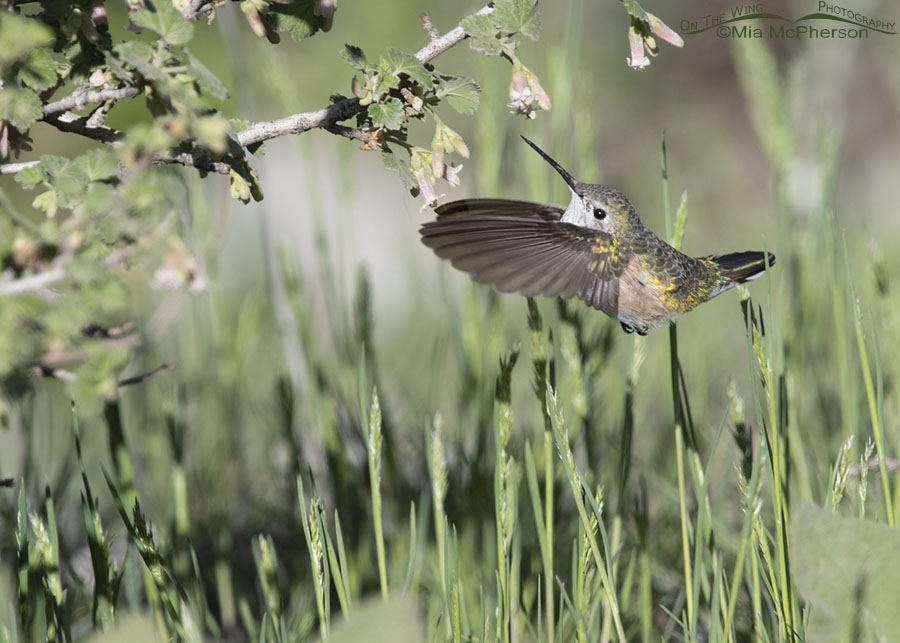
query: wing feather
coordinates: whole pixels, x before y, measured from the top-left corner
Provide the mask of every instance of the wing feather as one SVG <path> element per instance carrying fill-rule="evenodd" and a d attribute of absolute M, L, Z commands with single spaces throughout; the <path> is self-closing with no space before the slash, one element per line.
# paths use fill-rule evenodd
<path fill-rule="evenodd" d="M 450 203 L 438 208 L 439 220 L 424 224 L 420 230 L 423 243 L 434 250 L 436 255 L 449 261 L 455 268 L 468 273 L 476 282 L 491 284 L 500 292 L 515 292 L 528 296 L 579 298 L 589 305 L 615 317 L 618 309 L 618 270 L 609 256 L 592 250 L 599 245 L 609 245 L 610 237 L 606 233 L 561 222 L 556 218 L 548 218 L 545 211 L 529 210 L 526 217 L 512 212 L 522 212 L 525 207 L 536 208 L 554 207 L 521 202 L 490 199 Z M 470 213 L 480 212 L 492 207 L 504 208 L 502 215 L 491 209 L 490 214 Z M 458 203 L 466 203 L 465 211 Z"/>
<path fill-rule="evenodd" d="M 457 216 L 467 216 L 482 215 L 523 217 L 554 221 L 560 220 L 565 209 L 558 206 L 541 204 L 526 201 L 490 198 L 460 199 L 440 206 L 435 209 L 439 220 Z"/>

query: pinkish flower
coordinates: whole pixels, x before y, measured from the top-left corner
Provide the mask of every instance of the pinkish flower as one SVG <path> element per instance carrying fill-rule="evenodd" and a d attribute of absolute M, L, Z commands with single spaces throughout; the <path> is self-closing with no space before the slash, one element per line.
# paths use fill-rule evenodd
<path fill-rule="evenodd" d="M 457 187 L 460 183 L 458 175 L 464 166 L 462 164 L 456 165 L 450 164 L 444 166 L 442 177 L 452 186 Z"/>
<path fill-rule="evenodd" d="M 642 69 L 650 65 L 650 61 L 645 52 L 643 36 L 635 26 L 633 22 L 630 28 L 628 37 L 631 56 L 626 59 L 629 66 L 635 69 Z"/>
<path fill-rule="evenodd" d="M 652 33 L 672 45 L 678 47 L 683 47 L 684 42 L 680 35 L 668 26 L 660 19 L 656 16 L 648 13 L 648 22 Z"/>
<path fill-rule="evenodd" d="M 646 20 L 636 17 L 632 17 L 628 38 L 631 56 L 626 59 L 629 66 L 636 69 L 642 69 L 650 65 L 650 60 L 647 54 L 654 56 L 658 54 L 658 49 L 654 35 L 675 46 L 682 47 L 684 43 L 681 37 L 654 14 L 646 13 Z"/>
<path fill-rule="evenodd" d="M 516 59 L 513 60 L 513 71 L 509 91 L 510 102 L 507 104 L 513 113 L 526 115 L 529 119 L 535 119 L 537 109 L 549 110 L 552 105 L 549 97 L 534 74 Z"/>

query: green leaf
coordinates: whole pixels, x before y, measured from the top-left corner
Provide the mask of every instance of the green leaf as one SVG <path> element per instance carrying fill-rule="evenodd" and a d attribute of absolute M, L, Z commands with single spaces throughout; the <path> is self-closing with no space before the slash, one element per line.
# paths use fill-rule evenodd
<path fill-rule="evenodd" d="M 48 154 L 41 157 L 41 164 L 51 178 L 56 178 L 66 174 L 70 171 L 71 162 L 68 158 L 58 155 L 52 155 Z"/>
<path fill-rule="evenodd" d="M 47 180 L 48 176 L 41 164 L 37 164 L 18 172 L 15 176 L 15 180 L 25 189 L 32 189 L 39 184 Z"/>
<path fill-rule="evenodd" d="M 368 108 L 368 113 L 375 127 L 383 127 L 387 129 L 394 130 L 400 129 L 404 123 L 404 113 L 402 101 L 394 97 L 390 97 L 379 103 L 373 103 Z"/>
<path fill-rule="evenodd" d="M 105 58 L 106 64 L 112 74 L 117 78 L 124 81 L 129 82 L 133 80 L 133 74 L 127 70 L 117 56 L 112 51 L 105 51 Z"/>
<path fill-rule="evenodd" d="M 53 218 L 56 214 L 58 209 L 57 200 L 57 195 L 54 189 L 50 189 L 35 197 L 32 203 L 32 206 L 45 212 L 48 218 Z"/>
<path fill-rule="evenodd" d="M 192 126 L 192 132 L 200 143 L 215 153 L 222 154 L 226 151 L 227 145 L 227 137 L 230 127 L 228 120 L 218 115 L 210 115 L 197 118 Z"/>
<path fill-rule="evenodd" d="M 41 159 L 41 164 L 45 169 L 49 177 L 49 182 L 56 191 L 60 207 L 70 207 L 70 203 L 78 200 L 86 189 L 89 183 L 83 168 L 79 168 L 76 162 L 62 156 L 54 155 L 43 155 Z"/>
<path fill-rule="evenodd" d="M 812 607 L 808 634 L 811 641 L 846 641 L 891 640 L 900 629 L 900 613 L 897 609 L 897 598 L 900 594 L 900 531 L 870 520 L 841 517 L 806 502 L 793 510 L 790 529 L 791 575 L 801 596 Z"/>
<path fill-rule="evenodd" d="M 38 95 L 33 91 L 29 89 L 11 87 L 0 90 L 0 119 L 10 122 L 18 131 L 25 132 L 37 121 L 43 116 L 42 105 Z"/>
<path fill-rule="evenodd" d="M 382 69 L 386 66 L 394 75 L 404 74 L 408 76 L 411 80 L 418 83 L 426 88 L 430 88 L 433 83 L 432 75 L 418 59 L 412 55 L 393 48 L 389 48 L 387 53 L 381 60 Z"/>
<path fill-rule="evenodd" d="M 71 164 L 73 170 L 81 174 L 89 182 L 94 182 L 114 178 L 118 176 L 118 164 L 115 156 L 112 152 L 102 149 L 93 149 L 73 159 Z"/>
<path fill-rule="evenodd" d="M 346 43 L 340 53 L 342 58 L 353 68 L 361 72 L 365 70 L 367 65 L 367 60 L 363 51 L 361 48 Z"/>
<path fill-rule="evenodd" d="M 378 82 L 372 91 L 376 98 L 382 96 L 391 90 L 399 88 L 400 83 L 400 79 L 398 75 L 392 73 L 384 68 L 385 67 L 382 63 L 382 72 L 377 76 Z"/>
<path fill-rule="evenodd" d="M 22 58 L 31 50 L 52 43 L 53 39 L 51 31 L 35 19 L 27 18 L 2 10 L 0 14 L 0 66 L 5 66 Z"/>
<path fill-rule="evenodd" d="M 466 34 L 472 38 L 494 38 L 496 35 L 496 29 L 492 20 L 489 15 L 481 15 L 473 14 L 462 19 L 460 25 Z"/>
<path fill-rule="evenodd" d="M 248 182 L 233 169 L 230 171 L 230 196 L 245 203 L 249 202 L 250 198 L 250 187 Z"/>
<path fill-rule="evenodd" d="M 503 44 L 498 38 L 497 31 L 489 15 L 471 15 L 463 19 L 460 24 L 466 34 L 470 36 L 469 41 L 470 47 L 474 50 L 490 56 L 499 56 L 503 51 Z"/>
<path fill-rule="evenodd" d="M 149 80 L 167 80 L 167 75 L 162 70 L 155 66 L 150 62 L 153 55 L 153 50 L 151 44 L 144 42 L 135 40 L 131 40 L 117 45 L 113 48 L 121 61 L 133 67 L 145 78 Z"/>
<path fill-rule="evenodd" d="M 193 36 L 193 25 L 181 15 L 169 0 L 152 0 L 154 2 L 146 1 L 144 7 L 129 13 L 131 20 L 136 26 L 154 31 L 164 39 L 167 44 L 174 46 L 181 46 L 187 44 Z"/>
<path fill-rule="evenodd" d="M 400 160 L 389 148 L 383 146 L 381 152 L 381 156 L 383 164 L 387 169 L 397 171 L 404 185 L 408 189 L 413 189 L 417 187 L 418 183 L 410 168 L 409 164 Z"/>
<path fill-rule="evenodd" d="M 535 0 L 497 0 L 490 16 L 497 29 L 510 34 L 519 32 L 535 41 L 538 37 L 540 32 L 540 21 Z"/>
<path fill-rule="evenodd" d="M 470 78 L 463 76 L 446 75 L 440 77 L 436 96 L 447 101 L 457 112 L 466 115 L 474 114 L 478 108 L 480 101 L 479 95 L 481 88 Z"/>
<path fill-rule="evenodd" d="M 286 3 L 271 3 L 265 15 L 277 30 L 289 33 L 293 40 L 300 41 L 316 33 L 321 28 L 322 19 L 314 13 L 316 4 L 315 0 L 293 0 Z"/>
<path fill-rule="evenodd" d="M 22 83 L 37 91 L 42 91 L 54 85 L 60 75 L 66 74 L 70 68 L 69 63 L 57 61 L 53 56 L 50 50 L 46 48 L 40 48 L 31 52 L 19 72 L 18 77 Z"/>
<path fill-rule="evenodd" d="M 207 67 L 198 59 L 189 52 L 187 52 L 188 59 L 193 77 L 201 89 L 218 99 L 223 100 L 228 99 L 228 92 L 225 86 L 219 78 Z"/>
<path fill-rule="evenodd" d="M 246 163 L 239 160 L 237 165 L 233 165 L 230 173 L 231 183 L 231 188 L 230 193 L 232 197 L 239 200 L 244 203 L 248 203 L 251 197 L 256 201 L 261 201 L 263 196 L 256 171 L 249 167 Z"/>
<path fill-rule="evenodd" d="M 649 17 L 645 10 L 634 0 L 622 0 L 622 3 L 628 13 L 632 16 L 646 23 L 649 19 Z"/>

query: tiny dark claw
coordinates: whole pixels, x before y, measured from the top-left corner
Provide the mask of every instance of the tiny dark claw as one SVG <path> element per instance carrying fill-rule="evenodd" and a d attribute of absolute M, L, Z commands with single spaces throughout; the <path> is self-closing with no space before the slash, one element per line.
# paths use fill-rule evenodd
<path fill-rule="evenodd" d="M 620 322 L 621 325 L 623 330 L 626 334 L 630 334 L 634 332 L 635 330 L 634 328 L 630 326 L 623 322 Z"/>
<path fill-rule="evenodd" d="M 648 327 L 645 326 L 640 328 L 634 329 L 637 334 L 641 336 L 646 336 L 646 335 L 648 331 Z"/>

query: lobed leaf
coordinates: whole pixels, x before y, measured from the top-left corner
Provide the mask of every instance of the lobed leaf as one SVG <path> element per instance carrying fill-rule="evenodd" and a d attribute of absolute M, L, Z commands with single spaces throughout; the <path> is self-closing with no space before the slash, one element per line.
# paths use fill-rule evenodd
<path fill-rule="evenodd" d="M 389 48 L 387 53 L 381 60 L 381 65 L 395 75 L 405 74 L 413 81 L 418 83 L 424 87 L 429 88 L 433 85 L 433 76 L 418 59 L 412 55 L 393 48 Z"/>
<path fill-rule="evenodd" d="M 227 89 L 220 79 L 203 63 L 189 52 L 187 52 L 188 60 L 192 76 L 199 86 L 203 90 L 219 100 L 226 100 L 229 96 Z"/>
<path fill-rule="evenodd" d="M 0 66 L 4 66 L 23 58 L 33 49 L 50 44 L 53 40 L 52 33 L 48 28 L 37 21 L 14 14 L 5 10 L 0 13 Z"/>
<path fill-rule="evenodd" d="M 471 15 L 463 19 L 460 23 L 460 25 L 469 37 L 469 45 L 474 50 L 490 56 L 499 56 L 503 51 L 503 44 L 497 37 L 497 33 L 494 24 L 489 15 Z"/>
<path fill-rule="evenodd" d="M 346 44 L 340 53 L 341 57 L 353 68 L 361 72 L 365 70 L 367 65 L 367 59 L 362 49 L 356 46 L 348 44 Z"/>
<path fill-rule="evenodd" d="M 15 180 L 25 189 L 29 190 L 46 180 L 48 176 L 41 163 L 27 168 L 19 172 L 15 176 Z"/>
<path fill-rule="evenodd" d="M 117 177 L 118 175 L 118 164 L 115 155 L 110 151 L 103 149 L 93 149 L 75 158 L 71 163 L 72 170 L 83 175 L 86 181 L 91 182 L 101 181 Z"/>
<path fill-rule="evenodd" d="M 289 33 L 293 40 L 300 41 L 315 34 L 322 26 L 322 18 L 315 15 L 316 0 L 292 0 L 288 2 L 270 3 L 266 16 L 278 31 Z"/>
<path fill-rule="evenodd" d="M 218 154 L 224 154 L 227 147 L 227 136 L 230 129 L 230 125 L 227 119 L 218 115 L 208 115 L 196 119 L 192 126 L 192 132 L 196 137 L 198 142 L 209 149 Z"/>
<path fill-rule="evenodd" d="M 51 87 L 57 82 L 59 76 L 67 74 L 71 66 L 68 62 L 56 60 L 50 50 L 46 48 L 40 48 L 31 52 L 19 71 L 18 78 L 23 84 L 37 91 L 42 91 Z"/>
<path fill-rule="evenodd" d="M 130 13 L 130 19 L 136 26 L 154 31 L 170 45 L 175 46 L 182 46 L 188 43 L 193 37 L 193 24 L 184 18 L 169 0 L 154 0 L 153 2 L 147 1 L 143 7 Z"/>
<path fill-rule="evenodd" d="M 32 206 L 37 209 L 43 210 L 48 218 L 52 218 L 56 215 L 58 208 L 58 203 L 56 190 L 49 189 L 44 192 L 36 196 L 32 202 Z"/>
<path fill-rule="evenodd" d="M 489 16 L 497 29 L 508 34 L 521 33 L 536 41 L 540 33 L 540 20 L 535 0 L 497 0 L 494 6 L 494 10 Z"/>
<path fill-rule="evenodd" d="M 7 121 L 20 131 L 25 132 L 37 121 L 43 116 L 42 104 L 36 92 L 30 89 L 11 87 L 0 90 L 0 120 Z"/>
<path fill-rule="evenodd" d="M 622 0 L 622 3 L 628 13 L 635 18 L 644 22 L 648 22 L 649 17 L 645 10 L 640 6 L 636 0 Z"/>
<path fill-rule="evenodd" d="M 368 108 L 368 112 L 373 124 L 376 128 L 383 127 L 387 129 L 394 130 L 400 129 L 404 123 L 404 113 L 402 101 L 394 97 L 389 97 L 382 102 L 371 104 Z"/>
<path fill-rule="evenodd" d="M 383 147 L 381 151 L 382 164 L 388 169 L 397 171 L 405 187 L 409 189 L 414 189 L 417 185 L 417 181 L 410 168 L 409 164 L 402 162 L 388 147 Z"/>
<path fill-rule="evenodd" d="M 475 113 L 480 103 L 479 94 L 481 90 L 480 86 L 471 79 L 465 76 L 449 75 L 439 76 L 436 96 L 441 99 L 445 99 L 451 107 L 461 114 L 470 115 Z"/>
<path fill-rule="evenodd" d="M 116 45 L 114 49 L 120 60 L 136 69 L 142 76 L 149 80 L 164 80 L 168 78 L 165 73 L 151 62 L 153 55 L 153 50 L 150 44 L 140 41 L 129 41 Z"/>

